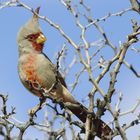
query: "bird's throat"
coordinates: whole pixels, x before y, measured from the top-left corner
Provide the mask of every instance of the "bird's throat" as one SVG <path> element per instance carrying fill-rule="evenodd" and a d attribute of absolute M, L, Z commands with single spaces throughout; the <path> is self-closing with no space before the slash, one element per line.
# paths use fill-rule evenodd
<path fill-rule="evenodd" d="M 38 52 L 42 52 L 44 44 L 37 44 L 36 42 L 32 42 L 32 45 L 34 49 Z"/>

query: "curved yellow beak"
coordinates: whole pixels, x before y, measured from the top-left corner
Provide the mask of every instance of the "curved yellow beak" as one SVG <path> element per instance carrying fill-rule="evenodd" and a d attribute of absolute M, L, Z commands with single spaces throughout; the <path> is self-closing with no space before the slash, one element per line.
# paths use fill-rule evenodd
<path fill-rule="evenodd" d="M 40 34 L 36 40 L 37 45 L 38 44 L 42 44 L 46 41 L 46 37 L 42 34 Z"/>

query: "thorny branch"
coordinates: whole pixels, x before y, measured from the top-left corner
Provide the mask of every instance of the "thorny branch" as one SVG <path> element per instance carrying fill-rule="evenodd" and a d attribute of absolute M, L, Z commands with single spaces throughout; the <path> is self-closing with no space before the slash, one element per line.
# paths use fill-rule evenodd
<path fill-rule="evenodd" d="M 3 115 L 0 115 L 0 126 L 2 126 L 0 130 L 1 130 L 0 132 L 1 136 L 2 136 L 8 140 L 11 140 L 11 131 L 15 130 L 14 129 L 14 128 L 18 128 L 20 130 L 18 135 L 16 137 L 17 140 L 22 140 L 23 136 L 25 132 L 29 127 L 33 126 L 39 130 L 47 132 L 50 137 L 51 138 L 55 138 L 56 140 L 59 136 L 59 138 L 63 136 L 65 131 L 65 127 L 57 131 L 53 131 L 53 130 L 49 128 L 54 123 L 53 119 L 52 121 L 50 126 L 46 125 L 39 124 L 35 122 L 35 118 L 37 117 L 37 112 L 42 108 L 43 104 L 48 106 L 52 108 L 56 113 L 56 115 L 54 115 L 54 121 L 56 117 L 57 116 L 61 116 L 63 117 L 70 122 L 70 125 L 75 125 L 81 128 L 82 129 L 84 129 L 84 126 L 78 122 L 73 121 L 71 120 L 69 114 L 66 118 L 65 112 L 63 113 L 59 113 L 58 108 L 57 110 L 56 104 L 53 108 L 51 105 L 44 103 L 44 100 L 41 99 L 39 104 L 32 109 L 29 114 L 29 119 L 25 122 L 21 122 L 16 119 L 15 119 L 13 115 L 15 114 L 15 107 L 9 114 L 7 111 L 7 105 L 6 103 L 8 99 L 8 96 L 3 96 L 5 95 L 0 94 L 1 99 L 2 97 L 3 102 L 2 109 Z M 63 104 L 58 101 L 55 100 L 49 96 L 45 96 L 47 97 L 53 101 L 53 102 Z M 69 108 L 70 104 L 66 104 L 63 106 L 67 107 L 68 106 Z M 4 131 L 3 130 L 3 126 L 6 130 L 6 132 Z M 71 127 L 72 129 L 72 126 Z"/>
<path fill-rule="evenodd" d="M 69 70 L 73 64 L 80 62 L 83 66 L 75 76 L 75 81 L 73 82 L 71 91 L 73 91 L 76 87 L 78 85 L 79 79 L 84 72 L 88 75 L 90 83 L 92 84 L 92 88 L 89 94 L 89 110 L 87 119 L 86 124 L 83 124 L 78 121 L 72 121 L 71 115 L 67 109 L 70 106 L 74 106 L 75 105 L 65 103 L 56 99 L 52 98 L 50 92 L 56 85 L 58 81 L 53 85 L 49 90 L 43 89 L 39 86 L 40 90 L 42 90 L 44 98 L 40 99 L 39 104 L 30 111 L 30 115 L 28 120 L 24 123 L 14 119 L 13 115 L 15 114 L 15 108 L 12 108 L 10 114 L 7 110 L 7 106 L 6 104 L 7 100 L 7 96 L 1 95 L 0 96 L 3 102 L 2 109 L 2 115 L 0 115 L 0 135 L 10 140 L 12 130 L 16 127 L 21 131 L 17 137 L 18 140 L 22 139 L 25 132 L 30 126 L 34 126 L 38 129 L 45 131 L 50 135 L 50 139 L 58 139 L 61 137 L 66 138 L 65 136 L 66 126 L 65 126 L 57 131 L 52 130 L 51 123 L 49 128 L 48 125 L 37 124 L 35 121 L 35 118 L 38 111 L 45 105 L 51 108 L 55 113 L 52 123 L 53 122 L 54 124 L 55 116 L 60 116 L 64 118 L 70 123 L 70 128 L 73 133 L 73 138 L 76 137 L 72 125 L 78 126 L 81 130 L 85 129 L 86 130 L 84 138 L 85 140 L 94 139 L 95 133 L 91 138 L 91 128 L 95 129 L 91 124 L 92 119 L 91 114 L 96 107 L 96 117 L 99 118 L 106 113 L 106 109 L 112 116 L 113 120 L 111 123 L 115 125 L 114 130 L 109 139 L 113 138 L 118 135 L 120 135 L 122 139 L 127 140 L 126 130 L 140 123 L 140 118 L 138 115 L 137 119 L 133 120 L 129 123 L 123 125 L 119 123 L 120 118 L 131 113 L 134 113 L 140 104 L 139 100 L 131 109 L 127 111 L 121 112 L 120 107 L 123 98 L 121 93 L 120 95 L 114 111 L 111 103 L 113 95 L 116 91 L 116 87 L 115 87 L 120 70 L 123 64 L 134 73 L 137 78 L 140 78 L 140 75 L 134 67 L 125 60 L 125 57 L 131 45 L 139 41 L 140 27 L 135 21 L 132 21 L 133 25 L 133 32 L 128 36 L 126 41 L 122 44 L 120 48 L 114 45 L 109 38 L 107 33 L 102 28 L 99 23 L 104 22 L 113 16 L 122 16 L 129 11 L 135 11 L 140 14 L 140 3 L 136 0 L 130 0 L 131 7 L 122 10 L 116 13 L 109 13 L 102 17 L 97 19 L 93 19 L 90 7 L 86 5 L 84 0 L 79 0 L 77 5 L 76 3 L 70 0 L 59 0 L 60 3 L 71 13 L 75 20 L 75 23 L 80 30 L 80 35 L 81 42 L 78 44 L 69 36 L 61 26 L 55 23 L 46 16 L 39 15 L 29 6 L 19 0 L 12 0 L 5 2 L 0 2 L 0 10 L 9 7 L 22 7 L 28 10 L 33 13 L 37 14 L 39 18 L 43 20 L 58 31 L 62 37 L 64 37 L 69 44 L 75 49 L 77 55 L 75 61 L 74 59 L 69 67 Z M 95 28 L 99 32 L 103 39 L 104 43 L 95 51 L 91 54 L 92 49 L 93 47 L 91 42 L 89 42 L 87 35 L 88 29 Z M 112 59 L 108 60 L 102 60 L 105 58 L 101 55 L 97 65 L 92 66 L 92 61 L 99 55 L 102 50 L 105 46 L 109 46 L 114 53 Z M 107 91 L 104 91 L 100 83 L 109 72 L 110 74 L 110 78 Z M 94 67 L 98 66 L 102 70 L 96 78 L 93 77 L 95 71 Z M 57 70 L 59 69 L 60 63 L 60 57 L 62 56 L 64 48 L 62 51 L 58 53 L 57 64 Z M 46 98 L 50 99 L 55 105 L 46 104 L 45 101 Z M 95 100 L 95 95 L 99 93 L 102 98 Z M 65 108 L 66 110 L 61 113 L 59 108 L 58 110 L 58 103 L 61 108 Z M 78 133 L 77 138 L 81 140 L 80 133 Z M 135 52 L 139 53 L 139 49 L 133 49 Z M 78 7 L 82 7 L 86 12 L 85 13 Z M 82 19 L 86 20 L 87 22 L 83 24 Z M 56 78 L 58 74 L 58 70 L 56 76 Z M 78 60 L 76 59 L 78 55 Z"/>

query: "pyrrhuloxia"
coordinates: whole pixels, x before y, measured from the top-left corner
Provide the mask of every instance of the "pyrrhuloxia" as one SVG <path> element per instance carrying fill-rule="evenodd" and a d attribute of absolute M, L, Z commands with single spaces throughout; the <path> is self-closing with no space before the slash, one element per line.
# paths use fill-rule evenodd
<path fill-rule="evenodd" d="M 48 90 L 52 87 L 52 85 L 56 83 L 56 79 L 57 79 L 57 83 L 54 89 L 50 91 L 51 97 L 57 100 L 60 100 L 65 103 L 70 103 L 76 105 L 68 108 L 74 114 L 84 123 L 86 122 L 87 114 L 87 108 L 77 102 L 68 90 L 66 86 L 66 84 L 63 78 L 59 72 L 57 70 L 55 66 L 46 55 L 42 52 L 46 39 L 41 30 L 39 26 L 38 17 L 35 13 L 32 19 L 23 26 L 20 30 L 17 37 L 17 41 L 19 48 L 19 57 L 18 66 L 19 74 L 21 81 L 23 84 L 30 92 L 39 97 L 43 96 L 41 92 L 38 88 L 38 83 L 42 87 Z M 112 131 L 109 126 L 105 124 L 102 120 L 98 119 L 94 119 L 93 122 L 95 124 L 97 128 L 96 130 L 97 136 L 101 138 L 103 135 L 106 136 Z M 39 11 L 39 7 L 36 11 L 38 13 Z"/>

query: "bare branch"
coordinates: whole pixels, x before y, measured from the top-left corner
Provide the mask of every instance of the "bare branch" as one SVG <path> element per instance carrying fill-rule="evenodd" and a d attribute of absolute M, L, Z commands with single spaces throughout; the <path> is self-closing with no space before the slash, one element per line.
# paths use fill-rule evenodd
<path fill-rule="evenodd" d="M 140 14 L 140 2 L 139 4 L 138 0 L 130 0 L 132 7 L 133 10 Z"/>
<path fill-rule="evenodd" d="M 138 99 L 137 103 L 129 110 L 125 112 L 120 113 L 120 116 L 122 116 L 132 113 L 134 113 L 136 109 L 140 106 L 140 99 Z"/>

